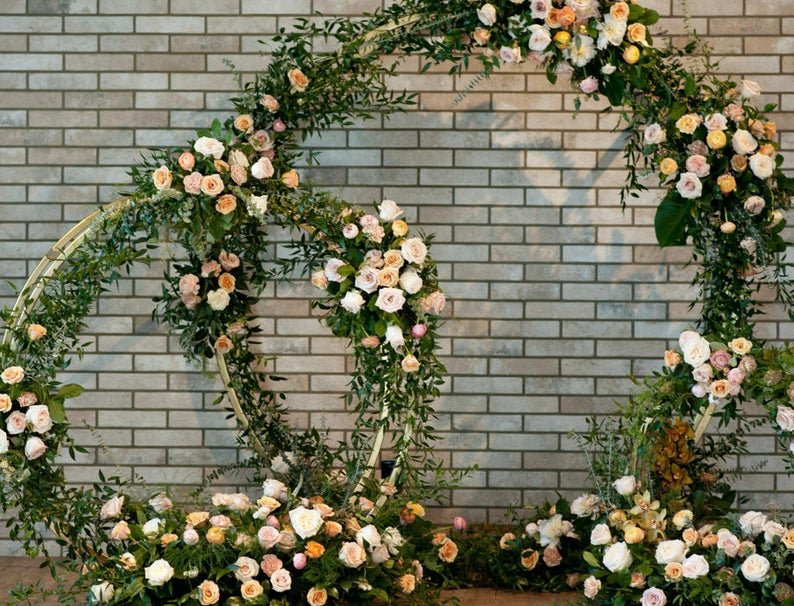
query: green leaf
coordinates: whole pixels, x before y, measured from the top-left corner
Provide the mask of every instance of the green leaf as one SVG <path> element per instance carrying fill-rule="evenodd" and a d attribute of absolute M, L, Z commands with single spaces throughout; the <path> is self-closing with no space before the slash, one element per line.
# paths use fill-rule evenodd
<path fill-rule="evenodd" d="M 57 391 L 57 396 L 64 400 L 79 397 L 84 392 L 84 388 L 77 384 L 65 384 Z"/>
<path fill-rule="evenodd" d="M 63 399 L 58 398 L 54 398 L 49 401 L 48 406 L 50 415 L 54 422 L 59 423 L 64 423 L 66 420 L 65 408 Z"/>
<path fill-rule="evenodd" d="M 637 4 L 631 4 L 630 7 L 628 18 L 629 21 L 636 21 L 640 19 L 645 14 L 647 9 Z"/>
<path fill-rule="evenodd" d="M 693 96 L 697 91 L 697 86 L 695 80 L 694 75 L 688 72 L 685 78 L 684 88 L 686 96 Z"/>
<path fill-rule="evenodd" d="M 595 555 L 588 551 L 584 551 L 582 554 L 583 559 L 591 566 L 595 568 L 601 568 L 601 564 L 595 556 Z"/>
<path fill-rule="evenodd" d="M 642 17 L 637 20 L 647 26 L 650 26 L 655 24 L 659 21 L 660 17 L 659 13 L 657 11 L 650 9 L 646 9 Z M 632 5 L 632 7 L 638 5 Z"/>
<path fill-rule="evenodd" d="M 662 201 L 657 210 L 654 223 L 657 241 L 661 247 L 677 246 L 686 244 L 686 228 L 689 220 L 692 203 L 669 195 Z"/>
<path fill-rule="evenodd" d="M 611 105 L 616 106 L 622 105 L 625 91 L 625 82 L 623 78 L 618 75 L 614 75 L 606 80 L 604 87 L 604 91 Z"/>

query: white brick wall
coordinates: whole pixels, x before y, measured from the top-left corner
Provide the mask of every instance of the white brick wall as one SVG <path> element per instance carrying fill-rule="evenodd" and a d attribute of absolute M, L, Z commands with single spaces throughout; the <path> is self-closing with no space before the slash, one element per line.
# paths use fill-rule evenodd
<path fill-rule="evenodd" d="M 360 203 L 391 196 L 407 207 L 409 220 L 438 235 L 435 253 L 454 314 L 444 329 L 444 355 L 451 374 L 439 407 L 440 457 L 455 466 L 480 465 L 451 503 L 476 519 L 495 519 L 507 505 L 580 490 L 584 483 L 583 460 L 566 434 L 584 427 L 585 414 L 607 412 L 632 389 L 626 375 L 653 371 L 667 342 L 694 316 L 687 309 L 691 271 L 677 265 L 688 258 L 687 250 L 659 250 L 653 242 L 653 191 L 620 211 L 617 193 L 623 181 L 619 137 L 610 131 L 615 119 L 591 103 L 574 119 L 573 93 L 562 84 L 554 88 L 528 66 L 505 70 L 477 88 L 457 107 L 452 102 L 471 77 L 450 78 L 442 67 L 418 76 L 418 60 L 408 59 L 393 85 L 419 91 L 419 110 L 313 138 L 311 146 L 324 151 L 316 180 Z M 258 40 L 268 40 L 294 17 L 316 9 L 329 14 L 358 15 L 381 5 L 381 0 L 2 0 L 0 20 L 0 277 L 19 283 L 56 238 L 99 203 L 113 198 L 127 167 L 146 146 L 181 145 L 194 129 L 229 113 L 234 81 L 222 61 L 226 58 L 250 73 L 264 64 Z M 179 486 L 196 482 L 216 467 L 238 459 L 229 422 L 211 404 L 217 383 L 185 365 L 173 340 L 148 317 L 164 264 L 141 269 L 98 303 L 98 314 L 89 319 L 90 353 L 65 376 L 90 388 L 70 409 L 78 441 L 92 447 L 95 440 L 83 423 L 96 427 L 109 450 L 93 448 L 68 470 L 73 481 L 94 481 L 98 468 Z M 691 3 L 692 25 L 712 43 L 726 70 L 757 79 L 782 110 L 776 114 L 788 168 L 794 153 L 794 0 L 704 0 Z M 344 349 L 311 318 L 308 284 L 274 286 L 260 304 L 265 353 L 281 355 L 275 369 L 288 377 L 289 403 L 295 423 L 321 425 L 341 437 L 349 422 L 338 396 L 346 383 Z M 794 505 L 794 487 L 774 456 L 774 438 L 762 433 L 751 440 L 750 464 L 769 458 L 767 467 L 741 484 L 753 504 Z M 758 330 L 768 340 L 793 338 L 794 327 L 777 306 L 770 306 Z M 680 0 L 645 1 L 664 15 L 662 26 L 677 36 L 685 30 Z M 10 289 L 0 285 L 0 303 L 11 303 Z"/>

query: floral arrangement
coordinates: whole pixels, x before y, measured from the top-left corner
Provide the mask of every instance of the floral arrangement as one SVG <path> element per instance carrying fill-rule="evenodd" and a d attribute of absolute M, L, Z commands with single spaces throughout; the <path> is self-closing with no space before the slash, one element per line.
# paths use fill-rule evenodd
<path fill-rule="evenodd" d="M 429 523 L 424 520 L 424 508 L 417 503 L 398 500 L 377 513 L 372 502 L 363 498 L 355 508 L 333 509 L 321 497 L 297 498 L 279 480 L 269 479 L 263 485 L 263 496 L 253 503 L 246 494 L 215 493 L 207 510 L 185 511 L 176 508 L 166 495 L 159 494 L 145 502 L 136 502 L 123 495 L 115 495 L 103 504 L 100 514 L 109 543 L 107 566 L 87 566 L 84 572 L 89 588 L 89 604 L 120 603 L 146 604 L 165 599 L 202 604 L 305 604 L 321 606 L 347 600 L 363 604 L 397 595 L 432 600 L 433 590 L 422 580 L 455 560 L 458 546 L 446 535 L 437 534 L 430 539 Z"/>

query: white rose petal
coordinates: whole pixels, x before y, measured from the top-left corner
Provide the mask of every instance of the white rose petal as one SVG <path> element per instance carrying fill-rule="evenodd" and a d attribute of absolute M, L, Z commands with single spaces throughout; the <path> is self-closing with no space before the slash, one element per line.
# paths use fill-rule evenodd
<path fill-rule="evenodd" d="M 153 562 L 151 566 L 144 568 L 145 578 L 150 586 L 155 587 L 161 586 L 168 582 L 174 575 L 174 570 L 166 560 L 158 559 Z"/>
<path fill-rule="evenodd" d="M 200 153 L 207 157 L 212 157 L 219 160 L 222 156 L 224 151 L 224 145 L 216 139 L 208 137 L 201 137 L 194 143 L 194 149 Z"/>
<path fill-rule="evenodd" d="M 618 572 L 626 569 L 633 563 L 633 558 L 626 542 L 619 542 L 612 545 L 605 550 L 603 557 L 603 565 L 612 572 Z"/>

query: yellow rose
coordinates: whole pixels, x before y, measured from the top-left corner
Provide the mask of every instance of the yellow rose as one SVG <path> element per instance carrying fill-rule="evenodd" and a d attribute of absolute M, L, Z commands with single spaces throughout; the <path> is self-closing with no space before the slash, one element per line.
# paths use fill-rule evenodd
<path fill-rule="evenodd" d="M 186 516 L 186 520 L 187 524 L 196 527 L 200 526 L 206 522 L 209 518 L 209 512 L 192 512 Z"/>
<path fill-rule="evenodd" d="M 559 31 L 554 35 L 553 40 L 555 45 L 558 49 L 563 50 L 567 48 L 570 44 L 571 40 L 571 35 L 566 31 Z"/>
<path fill-rule="evenodd" d="M 714 131 L 710 131 L 707 136 L 707 142 L 708 146 L 712 149 L 720 149 L 724 148 L 727 143 L 727 138 L 724 132 L 716 130 Z"/>
<path fill-rule="evenodd" d="M 676 161 L 672 158 L 667 157 L 663 159 L 660 163 L 660 172 L 667 176 L 673 175 L 678 169 L 678 165 Z"/>
<path fill-rule="evenodd" d="M 402 220 L 397 220 L 392 223 L 392 230 L 395 236 L 400 237 L 406 236 L 409 230 L 408 224 Z"/>
<path fill-rule="evenodd" d="M 623 58 L 626 63 L 631 64 L 635 64 L 639 61 L 640 57 L 640 49 L 634 45 L 630 45 L 625 48 L 623 55 Z"/>
<path fill-rule="evenodd" d="M 639 543 L 643 541 L 645 537 L 645 532 L 640 528 L 635 526 L 631 526 L 624 530 L 624 538 L 627 544 L 634 544 Z"/>
<path fill-rule="evenodd" d="M 224 529 L 217 527 L 211 527 L 206 534 L 207 541 L 211 544 L 217 545 L 222 544 L 225 540 L 225 534 Z"/>

